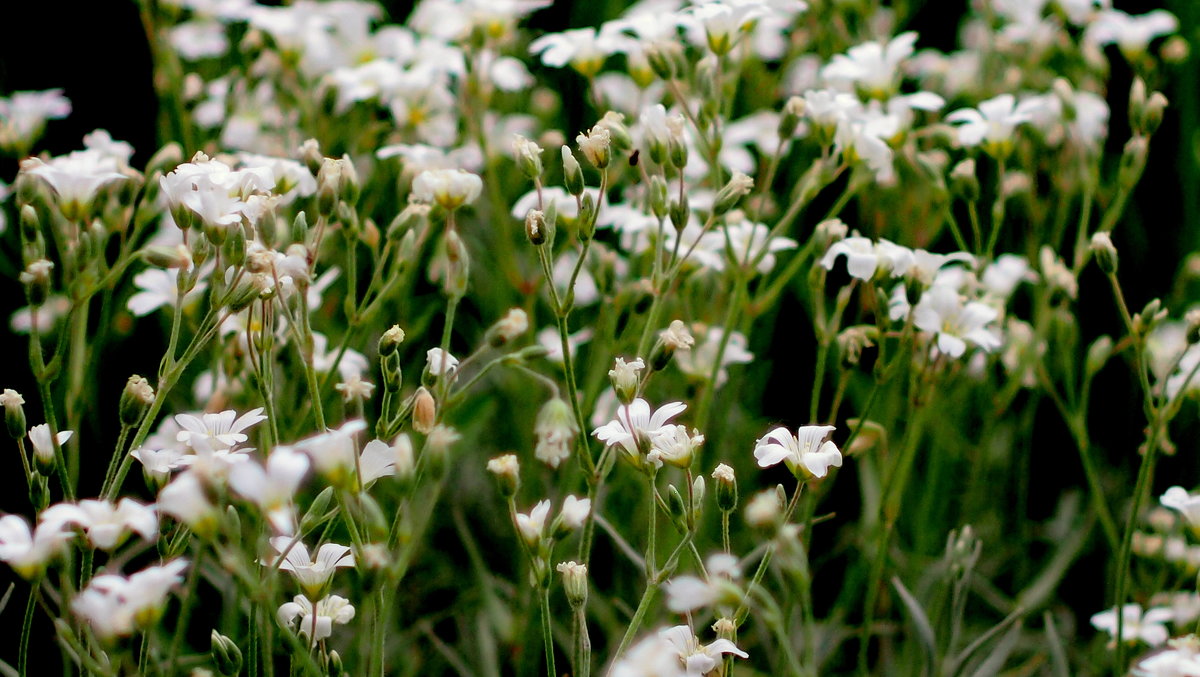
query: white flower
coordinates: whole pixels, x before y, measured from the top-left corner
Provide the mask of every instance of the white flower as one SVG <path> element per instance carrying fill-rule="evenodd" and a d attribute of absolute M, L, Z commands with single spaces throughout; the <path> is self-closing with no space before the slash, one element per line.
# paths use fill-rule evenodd
<path fill-rule="evenodd" d="M 59 206 L 65 217 L 72 220 L 79 220 L 88 217 L 87 211 L 99 190 L 110 183 L 127 179 L 124 175 L 118 172 L 115 160 L 95 151 L 86 150 L 73 152 L 68 155 L 54 158 L 47 163 L 31 158 L 21 163 L 21 171 L 40 177 L 54 192 Z"/>
<path fill-rule="evenodd" d="M 688 625 L 679 625 L 660 631 L 659 635 L 671 646 L 685 670 L 686 677 L 703 677 L 716 669 L 720 664 L 724 654 L 730 654 L 743 658 L 748 658 L 748 654 L 741 650 L 732 642 L 726 639 L 718 639 L 707 645 L 701 644 Z"/>
<path fill-rule="evenodd" d="M 536 547 L 541 540 L 545 529 L 545 524 L 551 505 L 549 500 L 542 500 L 527 514 L 517 513 L 516 518 L 518 531 L 525 542 L 531 547 Z"/>
<path fill-rule="evenodd" d="M 1192 526 L 1200 527 L 1200 495 L 1193 496 L 1187 490 L 1180 486 L 1172 486 L 1160 497 L 1160 501 L 1163 506 L 1178 511 L 1187 521 Z"/>
<path fill-rule="evenodd" d="M 331 636 L 333 623 L 346 624 L 355 617 L 355 609 L 345 598 L 335 595 L 331 595 L 320 600 L 314 608 L 311 602 L 304 595 L 296 595 L 293 601 L 281 605 L 277 613 L 278 622 L 287 629 L 295 627 L 299 633 L 313 641 L 320 641 Z M 295 623 L 298 616 L 299 622 Z"/>
<path fill-rule="evenodd" d="M 965 302 L 958 292 L 949 285 L 936 284 L 925 291 L 913 311 L 913 321 L 917 328 L 935 334 L 939 351 L 953 358 L 961 357 L 965 353 L 968 341 L 978 346 L 986 352 L 990 352 L 1001 345 L 1001 339 L 986 327 L 999 317 L 999 311 L 984 303 L 977 301 Z"/>
<path fill-rule="evenodd" d="M 55 459 L 54 444 L 48 424 L 40 424 L 29 428 L 28 435 L 35 456 L 44 463 L 53 463 Z M 55 435 L 59 448 L 73 437 L 73 431 L 64 430 Z"/>
<path fill-rule="evenodd" d="M 1185 637 L 1169 640 L 1168 644 L 1170 648 L 1152 655 L 1140 661 L 1132 670 L 1133 677 L 1193 677 L 1200 674 L 1200 640 L 1194 634 Z"/>
<path fill-rule="evenodd" d="M 144 473 L 149 477 L 157 481 L 165 481 L 170 475 L 171 471 L 178 469 L 184 453 L 183 449 L 169 448 L 158 450 L 143 447 L 130 452 L 130 455 L 142 463 Z"/>
<path fill-rule="evenodd" d="M 0 560 L 9 564 L 18 574 L 27 579 L 44 570 L 49 561 L 60 553 L 64 548 L 66 543 L 74 536 L 73 532 L 64 530 L 64 523 L 55 521 L 39 523 L 35 530 L 31 530 L 29 524 L 23 517 L 16 515 L 6 515 L 0 518 Z"/>
<path fill-rule="evenodd" d="M 215 450 L 228 449 L 247 440 L 248 436 L 243 432 L 252 426 L 268 419 L 262 414 L 263 408 L 255 408 L 239 417 L 235 410 L 226 410 L 219 413 L 206 413 L 199 417 L 187 414 L 179 414 L 174 417 L 181 429 L 176 438 L 180 442 L 195 448 L 198 440 L 202 440 Z"/>
<path fill-rule="evenodd" d="M 1027 259 L 1021 256 L 1012 254 L 1003 254 L 998 257 L 984 270 L 980 281 L 990 294 L 1002 300 L 1010 297 L 1017 286 L 1022 282 L 1033 282 L 1037 280 L 1037 275 L 1032 270 Z"/>
<path fill-rule="evenodd" d="M 694 429 L 689 433 L 688 428 L 682 425 L 667 425 L 651 439 L 651 450 L 647 456 L 647 460 L 657 466 L 664 462 L 682 468 L 688 468 L 691 464 L 696 448 L 703 444 L 705 437 Z"/>
<path fill-rule="evenodd" d="M 197 61 L 210 57 L 219 57 L 225 54 L 229 48 L 229 42 L 223 26 L 220 22 L 211 20 L 196 20 L 179 23 L 169 31 L 169 39 L 172 46 L 186 61 Z"/>
<path fill-rule="evenodd" d="M 559 330 L 555 327 L 545 327 L 534 336 L 537 343 L 546 350 L 545 358 L 555 363 L 562 364 L 564 360 L 563 353 L 563 346 Z M 572 357 L 576 355 L 579 346 L 591 339 L 594 331 L 588 326 L 575 333 L 568 335 L 568 348 Z M 581 271 L 580 280 L 584 277 Z"/>
<path fill-rule="evenodd" d="M 460 361 L 448 352 L 443 350 L 439 346 L 428 350 L 426 354 L 427 358 L 427 368 L 432 375 L 441 377 L 454 374 Z"/>
<path fill-rule="evenodd" d="M 542 63 L 551 67 L 559 68 L 569 64 L 578 71 L 586 75 L 593 75 L 600 70 L 606 57 L 612 54 L 624 51 L 637 42 L 628 37 L 614 32 L 598 32 L 593 28 L 580 28 L 557 33 L 546 34 L 531 42 L 529 48 L 531 54 L 540 54 Z"/>
<path fill-rule="evenodd" d="M 342 394 L 345 402 L 351 402 L 357 400 L 365 400 L 370 399 L 375 387 L 373 383 L 363 380 L 359 374 L 352 374 L 346 380 L 335 385 L 335 389 Z"/>
<path fill-rule="evenodd" d="M 397 438 L 397 442 L 391 445 L 379 439 L 372 440 L 365 445 L 359 458 L 358 465 L 362 485 L 366 487 L 382 477 L 396 475 L 396 465 L 401 461 L 400 443 L 401 438 Z"/>
<path fill-rule="evenodd" d="M 309 467 L 309 461 L 306 456 L 287 447 L 277 447 L 267 459 L 265 467 L 255 462 L 239 463 L 230 470 L 229 483 L 232 489 L 243 498 L 256 504 L 263 510 L 271 524 L 279 534 L 292 534 L 295 527 L 294 511 L 291 503 Z"/>
<path fill-rule="evenodd" d="M 815 478 L 824 478 L 830 467 L 842 467 L 842 456 L 836 445 L 827 439 L 835 426 L 801 426 L 795 436 L 785 427 L 776 428 L 757 441 L 754 453 L 759 467 L 766 468 L 784 462 L 793 473 L 799 477 L 802 471 Z"/>
<path fill-rule="evenodd" d="M 1130 602 L 1122 607 L 1123 622 L 1121 640 L 1132 643 L 1141 641 L 1151 646 L 1162 645 L 1170 636 L 1165 624 L 1172 619 L 1172 611 L 1165 607 L 1156 607 L 1146 610 L 1144 614 L 1141 605 Z M 1115 639 L 1118 623 L 1115 609 L 1110 609 L 1093 615 L 1089 621 L 1096 629 L 1106 632 Z"/>
<path fill-rule="evenodd" d="M 959 109 L 946 116 L 946 122 L 962 123 L 957 127 L 957 137 L 960 145 L 970 147 L 983 144 L 985 150 L 991 154 L 1004 156 L 1011 147 L 1016 126 L 1032 121 L 1035 112 L 1045 104 L 1040 99 L 1029 98 L 1018 103 L 1013 95 L 1006 93 L 980 103 L 977 108 Z"/>
<path fill-rule="evenodd" d="M 547 402 L 539 411 L 535 424 L 534 432 L 536 437 L 535 457 L 553 468 L 557 468 L 561 462 L 570 456 L 570 444 L 579 430 L 570 407 L 562 398 L 554 398 Z"/>
<path fill-rule="evenodd" d="M 423 170 L 414 180 L 412 187 L 413 195 L 418 199 L 428 203 L 437 203 L 445 209 L 451 211 L 476 200 L 482 189 L 482 182 L 479 176 L 460 169 Z"/>
<path fill-rule="evenodd" d="M 131 530 L 147 540 L 152 540 L 157 536 L 158 520 L 155 508 L 138 502 L 130 498 L 123 498 L 116 506 L 108 501 L 91 499 L 83 500 L 77 504 L 61 503 L 49 507 L 39 517 L 39 521 L 75 525 L 84 529 L 92 546 L 104 550 L 111 550 L 122 542 Z"/>
<path fill-rule="evenodd" d="M 1160 9 L 1139 15 L 1131 15 L 1116 9 L 1108 9 L 1101 12 L 1088 27 L 1085 33 L 1085 40 L 1098 45 L 1117 44 L 1126 55 L 1134 55 L 1145 51 L 1151 41 L 1158 37 L 1175 33 L 1179 27 L 1178 19 L 1168 11 Z"/>
<path fill-rule="evenodd" d="M 306 546 L 302 543 L 288 536 L 278 536 L 270 539 L 271 546 L 284 558 L 278 563 L 279 569 L 290 572 L 310 597 L 318 597 L 338 568 L 355 567 L 355 559 L 349 547 L 328 542 L 317 549 L 316 559 L 312 558 Z"/>
<path fill-rule="evenodd" d="M 573 495 L 568 495 L 564 500 L 560 513 L 560 518 L 565 526 L 571 529 L 577 529 L 581 527 L 591 511 L 591 500 L 586 498 L 580 499 Z"/>
<path fill-rule="evenodd" d="M 901 64 L 913 53 L 918 34 L 911 31 L 899 35 L 887 42 L 867 42 L 851 47 L 845 55 L 835 55 L 829 64 L 822 69 L 821 77 L 835 87 L 847 89 L 857 86 L 871 96 L 882 99 L 895 92 L 899 82 Z"/>
<path fill-rule="evenodd" d="M 616 392 L 628 400 L 636 393 L 640 379 L 640 373 L 645 367 L 645 363 L 640 357 L 628 362 L 624 358 L 618 357 L 614 359 L 614 367 L 607 373 Z"/>
<path fill-rule="evenodd" d="M 636 398 L 630 404 L 619 407 L 614 420 L 594 430 L 592 434 L 608 446 L 620 445 L 632 459 L 641 456 L 640 446 L 644 445 L 648 453 L 651 440 L 667 426 L 670 419 L 684 411 L 688 406 L 681 402 L 669 402 L 652 413 L 649 405 L 644 399 Z"/>

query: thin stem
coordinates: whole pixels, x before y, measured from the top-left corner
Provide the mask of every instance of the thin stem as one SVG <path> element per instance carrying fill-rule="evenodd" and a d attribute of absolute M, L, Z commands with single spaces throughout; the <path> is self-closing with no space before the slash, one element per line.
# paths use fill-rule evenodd
<path fill-rule="evenodd" d="M 541 613 L 541 623 L 545 652 L 545 659 L 548 677 L 557 677 L 555 666 L 554 648 L 551 622 L 549 600 L 550 592 L 548 586 L 542 586 L 540 597 Z"/>

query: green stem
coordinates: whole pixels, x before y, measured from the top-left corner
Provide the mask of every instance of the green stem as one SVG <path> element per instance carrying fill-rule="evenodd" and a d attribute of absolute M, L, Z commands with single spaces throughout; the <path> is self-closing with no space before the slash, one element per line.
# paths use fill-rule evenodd
<path fill-rule="evenodd" d="M 554 648 L 551 623 L 549 600 L 550 592 L 548 587 L 542 587 L 540 596 L 541 614 L 541 625 L 545 650 L 545 658 L 547 670 L 547 677 L 557 677 L 555 666 Z"/>

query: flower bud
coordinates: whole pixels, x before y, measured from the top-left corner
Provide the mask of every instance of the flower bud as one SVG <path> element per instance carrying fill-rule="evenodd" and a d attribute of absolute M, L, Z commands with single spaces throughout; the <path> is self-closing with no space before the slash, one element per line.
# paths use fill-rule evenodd
<path fill-rule="evenodd" d="M 683 193 L 678 200 L 672 200 L 669 209 L 669 214 L 671 222 L 677 232 L 682 232 L 687 225 L 690 218 L 690 211 L 687 194 Z"/>
<path fill-rule="evenodd" d="M 1115 275 L 1118 267 L 1118 253 L 1108 233 L 1103 231 L 1098 231 L 1091 238 L 1090 249 L 1101 271 L 1108 275 Z"/>
<path fill-rule="evenodd" d="M 1146 102 L 1144 107 L 1141 122 L 1141 133 L 1147 136 L 1153 135 L 1157 130 L 1161 124 L 1163 117 L 1164 111 L 1168 104 L 1166 97 L 1160 92 L 1156 91 L 1150 95 Z"/>
<path fill-rule="evenodd" d="M 334 497 L 335 487 L 329 485 L 315 497 L 300 521 L 299 526 L 300 533 L 308 533 L 320 526 L 329 517 L 330 507 Z"/>
<path fill-rule="evenodd" d="M 499 491 L 504 498 L 510 498 L 515 495 L 520 486 L 519 467 L 519 462 L 515 454 L 505 454 L 488 461 L 486 468 L 494 477 Z"/>
<path fill-rule="evenodd" d="M 754 496 L 745 508 L 744 513 L 747 523 L 754 528 L 769 528 L 776 527 L 782 516 L 782 505 L 775 490 L 764 490 Z"/>
<path fill-rule="evenodd" d="M 675 79 L 677 72 L 675 66 L 676 61 L 670 53 L 672 43 L 665 41 L 651 42 L 645 49 L 646 59 L 654 73 L 663 80 L 669 81 Z"/>
<path fill-rule="evenodd" d="M 958 163 L 950 172 L 951 187 L 955 194 L 967 202 L 974 202 L 979 199 L 981 190 L 976 173 L 976 164 L 974 158 L 968 158 Z"/>
<path fill-rule="evenodd" d="M 1131 190 L 1140 179 L 1145 166 L 1148 149 L 1148 141 L 1146 137 L 1138 135 L 1131 138 L 1126 144 L 1122 154 L 1118 171 L 1118 183 L 1124 190 Z"/>
<path fill-rule="evenodd" d="M 713 207 L 713 213 L 717 215 L 723 214 L 734 208 L 742 198 L 750 193 L 754 186 L 754 180 L 746 174 L 735 171 L 726 185 L 722 187 L 715 197 Z"/>
<path fill-rule="evenodd" d="M 802 97 L 796 96 L 792 96 L 785 103 L 781 113 L 777 130 L 779 138 L 785 142 L 793 137 L 796 133 L 800 121 L 804 115 L 806 107 L 806 102 Z"/>
<path fill-rule="evenodd" d="M 650 204 L 651 210 L 655 217 L 661 220 L 667 217 L 669 208 L 668 193 L 668 187 L 665 179 L 661 176 L 656 174 L 651 177 L 650 186 Z"/>
<path fill-rule="evenodd" d="M 617 357 L 614 363 L 614 368 L 608 372 L 612 386 L 622 404 L 629 405 L 636 397 L 640 379 L 640 371 L 646 367 L 641 357 L 627 363 L 623 358 Z"/>
<path fill-rule="evenodd" d="M 232 677 L 240 674 L 243 662 L 242 652 L 231 638 L 224 636 L 213 630 L 211 634 L 211 647 L 210 654 L 219 674 L 228 677 Z"/>
<path fill-rule="evenodd" d="M 722 463 L 715 468 L 711 476 L 715 484 L 715 500 L 718 507 L 724 513 L 732 512 L 736 508 L 738 501 L 738 489 L 734 470 L 729 466 Z"/>
<path fill-rule="evenodd" d="M 381 337 L 378 344 L 378 351 L 381 356 L 387 356 L 396 352 L 399 346 L 405 339 L 405 333 L 399 326 L 394 324 Z"/>
<path fill-rule="evenodd" d="M 562 575 L 564 592 L 572 608 L 577 610 L 582 608 L 586 603 L 588 595 L 587 565 L 570 561 L 557 564 L 557 571 Z"/>
<path fill-rule="evenodd" d="M 659 339 L 652 350 L 650 358 L 650 363 L 652 371 L 660 371 L 666 368 L 674 354 L 678 350 L 689 350 L 695 345 L 695 340 L 688 329 L 685 323 L 679 320 L 673 320 L 667 329 L 659 332 Z"/>
<path fill-rule="evenodd" d="M 531 209 L 526 215 L 525 222 L 525 232 L 529 242 L 535 246 L 542 246 L 546 241 L 546 217 L 543 211 L 535 209 Z"/>
<path fill-rule="evenodd" d="M 488 343 L 494 347 L 500 347 L 509 343 L 528 330 L 528 319 L 523 309 L 513 308 L 486 332 L 485 337 Z"/>
<path fill-rule="evenodd" d="M 582 194 L 584 190 L 584 179 L 581 167 L 572 152 L 569 146 L 563 145 L 561 149 L 561 154 L 563 166 L 564 180 L 564 185 L 569 193 L 573 195 L 578 196 Z"/>
<path fill-rule="evenodd" d="M 31 205 L 27 204 L 20 207 L 19 220 L 20 232 L 23 241 L 34 241 L 41 232 L 40 221 L 36 208 Z"/>
<path fill-rule="evenodd" d="M 321 169 L 325 159 L 320 150 L 319 143 L 315 138 L 311 138 L 304 141 L 299 149 L 299 153 L 301 160 L 313 175 L 318 174 Z"/>
<path fill-rule="evenodd" d="M 5 389 L 0 395 L 0 404 L 4 409 L 6 427 L 10 437 L 14 439 L 23 439 L 26 434 L 26 419 L 23 409 L 24 399 L 20 393 L 12 389 Z"/>
<path fill-rule="evenodd" d="M 119 401 L 119 414 L 122 425 L 127 426 L 134 426 L 140 421 L 155 399 L 155 394 L 147 379 L 135 374 L 129 378 Z"/>
<path fill-rule="evenodd" d="M 607 168 L 611 161 L 611 133 L 606 127 L 596 125 L 589 132 L 580 134 L 575 138 L 580 150 L 594 167 L 600 170 Z"/>
<path fill-rule="evenodd" d="M 460 435 L 452 428 L 440 424 L 433 427 L 427 435 L 424 452 L 427 456 L 429 470 L 435 480 L 440 480 L 445 474 L 449 466 L 450 447 L 460 439 Z"/>
<path fill-rule="evenodd" d="M 30 305 L 37 307 L 43 305 L 50 294 L 51 286 L 51 274 L 54 264 L 47 259 L 39 259 L 29 264 L 19 276 L 19 281 L 25 286 Z"/>
<path fill-rule="evenodd" d="M 532 180 L 540 177 L 543 172 L 543 167 L 541 156 L 543 149 L 536 143 L 519 134 L 514 134 L 512 144 L 513 155 L 518 167 L 526 177 Z"/>
<path fill-rule="evenodd" d="M 1086 357 L 1085 364 L 1086 373 L 1093 375 L 1101 369 L 1111 356 L 1112 352 L 1113 344 L 1111 337 L 1103 335 L 1098 338 L 1089 346 Z"/>
<path fill-rule="evenodd" d="M 348 674 L 344 669 L 343 660 L 335 649 L 329 652 L 329 662 L 328 666 L 329 672 L 329 677 L 342 677 Z"/>
<path fill-rule="evenodd" d="M 668 512 L 673 524 L 681 533 L 687 531 L 688 515 L 688 511 L 683 498 L 678 489 L 673 484 L 667 486 L 667 502 Z"/>
<path fill-rule="evenodd" d="M 302 244 L 307 241 L 308 226 L 306 213 L 300 210 L 297 214 L 292 223 L 290 233 L 290 238 L 292 242 Z"/>
<path fill-rule="evenodd" d="M 579 229 L 578 232 L 580 238 L 586 241 L 591 239 L 594 234 L 597 215 L 597 204 L 591 192 L 585 192 L 582 197 L 578 220 Z"/>
<path fill-rule="evenodd" d="M 416 391 L 413 399 L 412 422 L 414 429 L 424 434 L 429 434 L 435 425 L 437 410 L 436 402 L 431 393 L 423 386 Z"/>

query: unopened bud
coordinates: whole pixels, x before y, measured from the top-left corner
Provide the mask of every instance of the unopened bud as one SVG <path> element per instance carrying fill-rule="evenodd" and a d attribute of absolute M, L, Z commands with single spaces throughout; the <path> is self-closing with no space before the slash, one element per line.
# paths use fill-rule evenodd
<path fill-rule="evenodd" d="M 302 244 L 306 242 L 307 238 L 308 228 L 307 217 L 305 211 L 299 211 L 292 223 L 290 237 L 292 242 Z"/>
<path fill-rule="evenodd" d="M 572 152 L 569 146 L 563 145 L 561 149 L 561 154 L 563 166 L 564 180 L 564 185 L 569 193 L 573 195 L 578 196 L 582 194 L 584 190 L 584 179 L 581 167 Z"/>
<path fill-rule="evenodd" d="M 399 325 L 392 325 L 381 337 L 378 344 L 378 351 L 381 356 L 387 356 L 396 352 L 399 346 L 405 339 L 405 332 L 401 329 Z"/>
<path fill-rule="evenodd" d="M 650 204 L 651 210 L 655 217 L 661 220 L 667 217 L 669 209 L 668 192 L 668 187 L 665 179 L 661 176 L 657 174 L 651 177 L 650 186 Z"/>
<path fill-rule="evenodd" d="M 1143 136 L 1138 135 L 1131 138 L 1126 144 L 1122 154 L 1118 171 L 1118 183 L 1124 190 L 1131 190 L 1140 179 L 1145 166 L 1148 149 L 1148 140 Z"/>
<path fill-rule="evenodd" d="M 543 172 L 543 167 L 541 156 L 543 149 L 536 143 L 516 133 L 513 137 L 512 148 L 514 158 L 518 167 L 526 177 L 532 180 L 540 177 Z"/>
<path fill-rule="evenodd" d="M 315 497 L 300 521 L 299 526 L 300 533 L 309 533 L 323 523 L 327 517 L 334 497 L 335 487 L 329 485 Z"/>
<path fill-rule="evenodd" d="M 679 200 L 672 200 L 670 205 L 669 212 L 671 222 L 677 232 L 682 232 L 686 227 L 690 219 L 690 211 L 687 194 L 685 193 L 681 195 Z"/>
<path fill-rule="evenodd" d="M 119 414 L 122 425 L 133 426 L 137 424 L 152 404 L 155 398 L 155 394 L 147 379 L 135 374 L 129 378 L 123 391 L 119 403 Z"/>
<path fill-rule="evenodd" d="M 431 393 L 423 385 L 414 396 L 412 418 L 413 428 L 424 434 L 429 434 L 435 425 L 437 410 L 436 402 Z"/>
<path fill-rule="evenodd" d="M 605 127 L 598 125 L 585 134 L 581 133 L 577 136 L 576 140 L 580 150 L 588 161 L 597 169 L 602 170 L 608 167 L 611 161 L 611 135 L 609 130 Z"/>
<path fill-rule="evenodd" d="M 1153 135 L 1157 130 L 1161 124 L 1163 117 L 1164 111 L 1168 104 L 1167 98 L 1160 92 L 1156 91 L 1150 95 L 1145 104 L 1141 122 L 1141 130 L 1144 135 Z"/>
<path fill-rule="evenodd" d="M 1091 238 L 1090 249 L 1101 271 L 1108 275 L 1116 274 L 1118 266 L 1118 253 L 1108 233 L 1103 231 L 1098 231 Z"/>
<path fill-rule="evenodd" d="M 535 246 L 542 246 L 547 240 L 545 212 L 532 208 L 526 215 L 525 222 L 525 232 L 529 242 Z"/>
<path fill-rule="evenodd" d="M 738 489 L 734 470 L 729 466 L 722 463 L 715 468 L 711 476 L 715 485 L 715 500 L 718 507 L 724 513 L 732 512 L 736 508 L 738 501 Z"/>
<path fill-rule="evenodd" d="M 955 194 L 967 202 L 974 202 L 979 199 L 981 190 L 976 171 L 976 164 L 974 159 L 969 158 L 958 163 L 950 172 L 951 187 Z"/>
<path fill-rule="evenodd" d="M 796 96 L 792 96 L 786 101 L 780 116 L 777 132 L 780 139 L 786 141 L 792 138 L 795 134 L 798 128 L 800 120 L 803 118 L 806 107 L 806 102 L 802 97 Z"/>
<path fill-rule="evenodd" d="M 686 531 L 687 517 L 688 512 L 683 498 L 678 489 L 673 484 L 667 486 L 667 502 L 668 512 L 675 527 L 681 532 Z"/>
<path fill-rule="evenodd" d="M 12 389 L 4 389 L 0 396 L 0 405 L 4 410 L 6 427 L 10 437 L 14 439 L 23 439 L 26 434 L 26 419 L 23 409 L 24 399 L 20 393 Z"/>
<path fill-rule="evenodd" d="M 319 142 L 314 138 L 309 138 L 299 148 L 301 160 L 306 166 L 315 176 L 321 169 L 325 159 L 324 155 L 320 152 Z"/>
<path fill-rule="evenodd" d="M 1102 335 L 1091 344 L 1088 349 L 1085 362 L 1085 369 L 1088 374 L 1094 374 L 1098 372 L 1108 360 L 1112 354 L 1113 340 L 1108 335 Z"/>
<path fill-rule="evenodd" d="M 39 259 L 29 264 L 19 276 L 19 280 L 26 288 L 28 298 L 31 305 L 37 307 L 43 305 L 51 292 L 51 274 L 54 264 L 47 259 Z"/>
<path fill-rule="evenodd" d="M 211 649 L 210 654 L 219 674 L 228 677 L 232 677 L 240 674 L 243 662 L 242 652 L 231 638 L 224 636 L 213 630 L 211 636 Z"/>
<path fill-rule="evenodd" d="M 515 495 L 520 485 L 519 462 L 515 454 L 506 454 L 489 460 L 486 467 L 489 472 L 493 474 L 499 491 L 504 498 L 509 498 Z"/>
<path fill-rule="evenodd" d="M 485 337 L 488 343 L 494 347 L 500 347 L 512 341 L 528 330 L 529 325 L 526 313 L 521 308 L 512 308 L 486 332 Z"/>
<path fill-rule="evenodd" d="M 612 386 L 622 404 L 628 405 L 635 399 L 640 381 L 640 371 L 646 367 L 643 361 L 640 357 L 627 363 L 623 358 L 617 357 L 614 362 L 614 368 L 608 372 Z"/>

